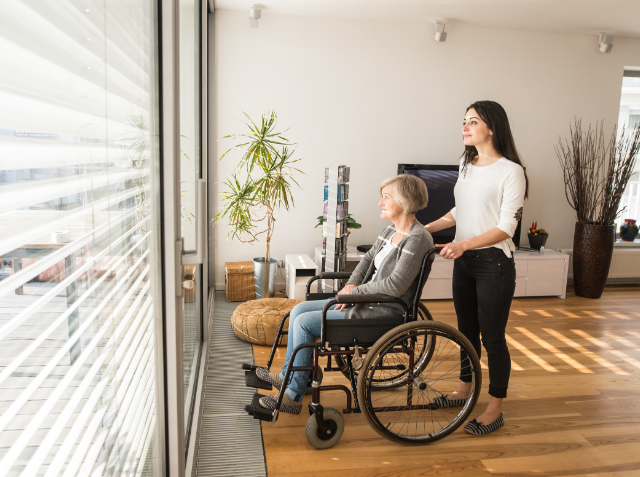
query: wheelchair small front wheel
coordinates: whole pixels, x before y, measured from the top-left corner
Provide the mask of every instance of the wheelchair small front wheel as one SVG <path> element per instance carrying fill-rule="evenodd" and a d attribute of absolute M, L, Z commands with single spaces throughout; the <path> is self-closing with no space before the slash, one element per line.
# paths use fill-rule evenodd
<path fill-rule="evenodd" d="M 328 432 L 325 432 L 320 429 L 317 422 L 315 413 L 311 415 L 307 423 L 305 431 L 306 437 L 310 444 L 317 449 L 326 449 L 334 446 L 340 439 L 344 431 L 345 424 L 342 414 L 336 409 L 327 407 L 323 409 L 323 417 L 328 428 Z"/>

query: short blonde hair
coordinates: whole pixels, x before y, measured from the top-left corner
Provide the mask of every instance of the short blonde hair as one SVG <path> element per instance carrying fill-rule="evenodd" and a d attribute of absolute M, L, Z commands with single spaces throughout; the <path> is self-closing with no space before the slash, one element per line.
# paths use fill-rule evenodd
<path fill-rule="evenodd" d="M 392 185 L 392 195 L 395 201 L 401 205 L 405 214 L 409 215 L 414 214 L 418 211 L 426 207 L 428 203 L 428 191 L 424 181 L 417 177 L 409 174 L 404 174 L 392 177 L 381 182 L 379 189 L 382 196 L 382 189 L 388 185 Z"/>

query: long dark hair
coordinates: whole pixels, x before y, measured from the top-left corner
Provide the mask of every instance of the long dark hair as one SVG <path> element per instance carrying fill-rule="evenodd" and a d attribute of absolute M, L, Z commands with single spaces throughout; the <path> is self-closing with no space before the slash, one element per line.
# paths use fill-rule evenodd
<path fill-rule="evenodd" d="M 526 199 L 528 196 L 529 183 L 525 168 L 517 150 L 510 127 L 509 121 L 505 110 L 499 103 L 492 101 L 478 101 L 470 105 L 466 111 L 474 109 L 492 132 L 492 143 L 497 152 L 505 158 L 523 167 L 526 182 L 525 197 Z M 466 146 L 463 155 L 464 159 L 462 172 L 465 173 L 468 165 L 478 156 L 478 152 L 475 146 Z"/>

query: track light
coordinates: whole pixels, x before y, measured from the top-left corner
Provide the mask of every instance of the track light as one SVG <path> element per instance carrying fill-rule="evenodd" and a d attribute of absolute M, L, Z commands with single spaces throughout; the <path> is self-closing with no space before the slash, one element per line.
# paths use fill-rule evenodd
<path fill-rule="evenodd" d="M 614 37 L 607 35 L 604 33 L 600 33 L 599 36 L 599 51 L 603 53 L 608 53 L 612 51 Z"/>
<path fill-rule="evenodd" d="M 445 27 L 445 23 L 440 23 L 437 21 L 435 21 L 435 40 L 438 42 L 444 42 L 446 39 L 447 33 L 444 32 Z"/>
<path fill-rule="evenodd" d="M 250 23 L 250 27 L 255 28 L 259 27 L 258 26 L 258 21 L 261 17 L 261 9 L 254 6 L 250 7 L 249 11 Z"/>

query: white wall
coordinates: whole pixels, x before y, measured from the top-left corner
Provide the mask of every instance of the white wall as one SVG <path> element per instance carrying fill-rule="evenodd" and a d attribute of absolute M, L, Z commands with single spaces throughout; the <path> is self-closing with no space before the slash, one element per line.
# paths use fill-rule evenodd
<path fill-rule="evenodd" d="M 482 29 L 447 24 L 448 39 L 444 44 L 433 41 L 433 25 L 420 23 L 348 20 L 264 14 L 257 29 L 249 28 L 247 13 L 216 11 L 209 50 L 214 54 L 210 103 L 212 117 L 210 162 L 218 181 L 214 192 L 219 195 L 221 182 L 235 166 L 232 157 L 216 163 L 231 142 L 214 140 L 242 130 L 242 110 L 257 120 L 265 108 L 276 108 L 282 128 L 291 127 L 290 138 L 297 142 L 301 168 L 308 174 L 299 179 L 303 190 L 296 192 L 296 210 L 278 215 L 272 255 L 280 259 L 287 253 L 313 253 L 313 247 L 321 244 L 321 231 L 313 226 L 322 209 L 323 168 L 332 163 L 352 166 L 350 211 L 364 227 L 350 236 L 350 245 L 372 243 L 385 223 L 379 217 L 377 183 L 396 173 L 397 163 L 456 164 L 463 149 L 459 130 L 466 106 L 475 100 L 488 99 L 500 102 L 509 114 L 517 145 L 527 166 L 531 184 L 529 200 L 525 203 L 524 224 L 536 221 L 550 232 L 548 248 L 571 247 L 575 217 L 565 199 L 562 176 L 554 148 L 559 136 L 567 137 L 574 115 L 590 123 L 604 118 L 607 128 L 612 128 L 618 117 L 621 81 L 624 65 L 640 65 L 640 40 L 617 38 L 611 54 L 598 53 L 597 37 Z M 263 246 L 228 242 L 224 226 L 215 226 L 216 288 L 224 286 L 224 262 L 249 260 L 264 254 Z M 215 201 L 216 212 L 221 208 L 220 196 Z"/>

